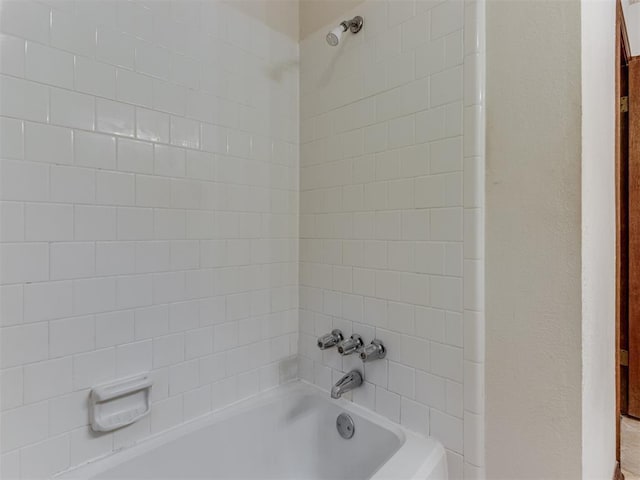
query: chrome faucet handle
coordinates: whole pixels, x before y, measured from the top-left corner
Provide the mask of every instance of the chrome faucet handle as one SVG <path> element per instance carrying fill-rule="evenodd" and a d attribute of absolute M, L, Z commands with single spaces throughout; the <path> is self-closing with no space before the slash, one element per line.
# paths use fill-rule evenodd
<path fill-rule="evenodd" d="M 329 333 L 317 338 L 317 347 L 323 350 L 330 348 L 336 345 L 341 342 L 344 338 L 342 332 L 338 329 L 334 329 Z"/>
<path fill-rule="evenodd" d="M 367 362 L 378 359 L 383 359 L 386 355 L 386 350 L 384 346 L 380 340 L 374 339 L 369 345 L 361 349 L 359 354 L 362 361 Z"/>
<path fill-rule="evenodd" d="M 350 338 L 341 342 L 338 346 L 338 352 L 343 356 L 351 354 L 363 347 L 364 343 L 361 337 L 357 334 L 353 334 Z"/>
<path fill-rule="evenodd" d="M 331 398 L 336 399 L 341 397 L 345 393 L 354 389 L 362 385 L 364 379 L 361 373 L 357 370 L 353 370 L 346 374 L 332 387 L 331 392 Z"/>

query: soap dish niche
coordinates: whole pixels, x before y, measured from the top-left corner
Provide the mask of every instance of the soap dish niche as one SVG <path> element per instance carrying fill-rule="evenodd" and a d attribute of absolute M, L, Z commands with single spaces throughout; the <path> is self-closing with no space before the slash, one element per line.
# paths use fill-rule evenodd
<path fill-rule="evenodd" d="M 90 406 L 89 410 L 91 427 L 95 432 L 109 432 L 136 422 L 148 414 L 151 409 L 150 393 L 152 385 L 152 381 L 147 374 L 136 375 L 93 387 L 90 394 Z"/>

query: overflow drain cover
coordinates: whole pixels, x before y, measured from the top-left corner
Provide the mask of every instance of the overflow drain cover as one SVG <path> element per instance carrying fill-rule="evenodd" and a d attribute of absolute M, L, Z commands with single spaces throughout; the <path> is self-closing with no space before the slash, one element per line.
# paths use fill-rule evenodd
<path fill-rule="evenodd" d="M 339 433 L 344 439 L 349 439 L 353 437 L 355 431 L 355 427 L 354 423 L 352 419 L 349 415 L 345 413 L 341 413 L 337 418 L 336 422 L 336 426 Z"/>

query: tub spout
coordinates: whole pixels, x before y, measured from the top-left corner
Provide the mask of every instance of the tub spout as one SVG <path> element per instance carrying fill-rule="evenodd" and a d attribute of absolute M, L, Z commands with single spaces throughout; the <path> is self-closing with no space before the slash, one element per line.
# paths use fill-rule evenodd
<path fill-rule="evenodd" d="M 344 375 L 332 388 L 331 391 L 331 398 L 336 399 L 340 398 L 343 394 L 354 389 L 359 386 L 363 383 L 363 378 L 361 372 L 354 370 Z"/>

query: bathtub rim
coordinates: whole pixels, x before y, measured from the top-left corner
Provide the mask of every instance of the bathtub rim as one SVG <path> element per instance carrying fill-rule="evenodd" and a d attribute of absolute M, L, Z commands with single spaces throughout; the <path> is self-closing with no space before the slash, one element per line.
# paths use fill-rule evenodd
<path fill-rule="evenodd" d="M 391 456 L 372 476 L 370 480 L 395 479 L 424 479 L 442 461 L 446 467 L 445 449 L 441 444 L 432 438 L 418 434 L 364 407 L 344 398 L 330 399 L 328 391 L 300 379 L 295 379 L 252 396 L 235 402 L 219 409 L 211 411 L 168 429 L 148 436 L 130 446 L 118 449 L 56 474 L 52 478 L 56 480 L 87 479 L 97 475 L 179 438 L 250 410 L 272 403 L 279 398 L 295 395 L 319 397 L 323 400 L 373 423 L 391 432 L 400 442 L 400 446 Z"/>

